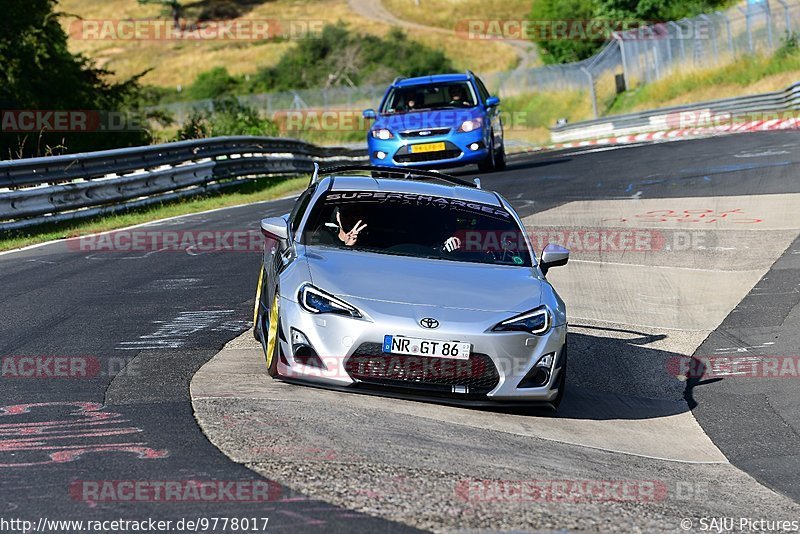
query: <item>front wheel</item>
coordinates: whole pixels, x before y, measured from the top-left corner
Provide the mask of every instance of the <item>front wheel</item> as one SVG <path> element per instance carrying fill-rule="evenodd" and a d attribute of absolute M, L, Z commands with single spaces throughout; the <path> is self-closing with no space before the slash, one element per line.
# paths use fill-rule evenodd
<path fill-rule="evenodd" d="M 556 398 L 551 402 L 553 408 L 557 410 L 563 399 L 565 394 L 566 385 L 567 367 L 567 362 L 566 343 L 563 350 L 563 362 L 562 366 L 560 370 L 559 380 L 558 391 Z"/>
<path fill-rule="evenodd" d="M 279 306 L 280 298 L 279 294 L 276 290 L 270 309 L 268 317 L 268 322 L 266 326 L 267 339 L 261 343 L 264 350 L 268 375 L 274 378 L 279 376 L 278 365 L 280 354 L 279 324 L 280 320 Z"/>
<path fill-rule="evenodd" d="M 506 167 L 506 156 L 504 146 L 504 142 L 499 148 L 495 156 L 495 161 L 494 170 L 499 171 L 503 171 Z"/>
<path fill-rule="evenodd" d="M 481 172 L 489 173 L 494 171 L 496 167 L 496 163 L 495 158 L 496 155 L 494 143 L 494 137 L 493 133 L 490 137 L 490 143 L 488 153 L 484 159 L 478 163 L 478 167 Z"/>

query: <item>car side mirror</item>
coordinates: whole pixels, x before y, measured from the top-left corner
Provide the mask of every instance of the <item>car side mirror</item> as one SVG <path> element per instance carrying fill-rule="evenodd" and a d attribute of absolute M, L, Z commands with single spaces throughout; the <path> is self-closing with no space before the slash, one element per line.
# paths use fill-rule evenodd
<path fill-rule="evenodd" d="M 553 267 L 562 266 L 567 264 L 569 257 L 569 250 L 559 245 L 553 244 L 547 244 L 541 255 L 540 266 L 542 273 L 546 275 L 549 269 Z"/>
<path fill-rule="evenodd" d="M 496 96 L 490 96 L 486 101 L 486 107 L 491 107 L 496 106 L 500 104 L 500 98 Z"/>
<path fill-rule="evenodd" d="M 376 117 L 376 113 L 374 109 L 367 109 L 362 112 L 363 119 L 375 119 Z"/>
<path fill-rule="evenodd" d="M 266 218 L 261 221 L 261 231 L 265 238 L 278 241 L 282 248 L 288 243 L 288 231 L 287 220 L 282 217 L 273 217 L 269 218 Z"/>

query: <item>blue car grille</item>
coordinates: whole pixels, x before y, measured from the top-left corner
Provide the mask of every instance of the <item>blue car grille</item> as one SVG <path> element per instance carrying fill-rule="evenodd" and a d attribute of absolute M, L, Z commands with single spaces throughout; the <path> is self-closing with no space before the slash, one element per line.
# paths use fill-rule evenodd
<path fill-rule="evenodd" d="M 394 160 L 399 163 L 420 162 L 424 162 L 451 159 L 459 157 L 463 152 L 458 147 L 449 141 L 445 141 L 445 150 L 437 151 L 433 152 L 411 153 L 408 146 L 401 147 L 395 155 Z"/>
<path fill-rule="evenodd" d="M 399 132 L 399 135 L 404 138 L 412 138 L 416 139 L 429 137 L 434 136 L 447 135 L 451 130 L 451 128 L 431 128 L 433 129 L 428 129 L 410 130 Z"/>
<path fill-rule="evenodd" d="M 459 360 L 421 356 L 414 356 L 383 353 L 381 343 L 362 343 L 345 363 L 345 368 L 351 378 L 365 384 L 416 389 L 434 393 L 452 393 L 452 386 L 466 386 L 470 394 L 484 395 L 494 389 L 499 383 L 500 378 L 496 367 L 488 354 L 472 353 L 468 360 Z"/>

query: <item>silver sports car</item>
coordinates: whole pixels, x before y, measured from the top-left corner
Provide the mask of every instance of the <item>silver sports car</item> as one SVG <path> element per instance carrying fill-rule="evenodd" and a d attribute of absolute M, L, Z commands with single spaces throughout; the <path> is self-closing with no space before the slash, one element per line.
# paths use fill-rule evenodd
<path fill-rule="evenodd" d="M 288 216 L 263 219 L 261 229 L 267 239 L 256 299 L 253 329 L 264 350 L 270 376 L 327 387 L 433 399 L 453 404 L 542 403 L 557 406 L 565 393 L 567 320 L 564 303 L 545 277 L 549 268 L 567 263 L 569 250 L 548 244 L 538 262 L 520 218 L 504 198 L 469 181 L 432 171 L 393 171 L 380 167 L 348 166 L 315 173 Z"/>

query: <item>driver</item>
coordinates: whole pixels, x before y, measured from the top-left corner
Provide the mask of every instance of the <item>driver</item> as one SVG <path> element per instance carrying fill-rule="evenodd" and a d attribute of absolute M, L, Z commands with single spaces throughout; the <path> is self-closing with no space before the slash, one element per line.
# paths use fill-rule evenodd
<path fill-rule="evenodd" d="M 463 85 L 459 84 L 460 85 L 454 85 L 449 88 L 450 100 L 449 105 L 457 107 L 467 107 L 471 105 L 467 98 L 466 92 L 464 89 Z"/>

